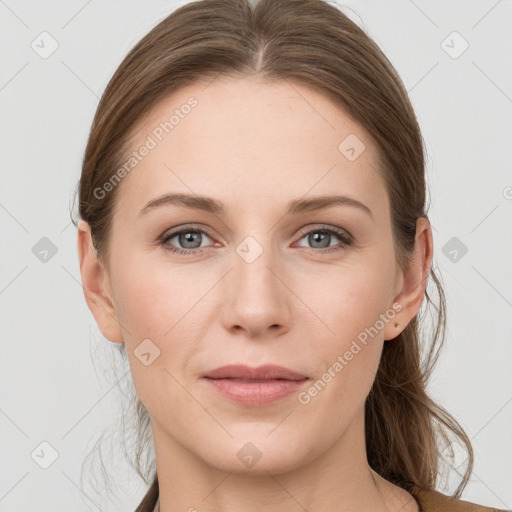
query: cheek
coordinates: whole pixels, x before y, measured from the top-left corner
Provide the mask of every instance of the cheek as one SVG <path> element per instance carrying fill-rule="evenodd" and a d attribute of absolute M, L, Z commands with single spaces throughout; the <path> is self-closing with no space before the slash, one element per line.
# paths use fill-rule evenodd
<path fill-rule="evenodd" d="M 345 340 L 356 336 L 367 328 L 375 326 L 380 317 L 390 307 L 389 300 L 392 287 L 392 271 L 385 268 L 383 264 L 363 264 L 359 261 L 358 264 L 326 267 L 317 273 L 311 273 L 306 284 L 301 284 L 298 294 L 303 297 L 305 302 L 326 327 L 323 339 L 329 339 L 328 333 L 332 340 Z M 377 328 L 382 327 L 379 322 Z"/>
<path fill-rule="evenodd" d="M 317 283 L 307 296 L 307 304 L 321 321 L 314 319 L 315 324 L 320 326 L 314 337 L 314 345 L 321 348 L 315 355 L 322 361 L 319 388 L 324 384 L 331 389 L 326 393 L 322 392 L 327 400 L 343 403 L 345 407 L 356 407 L 361 404 L 371 387 L 379 364 L 383 343 L 382 331 L 387 321 L 391 323 L 394 313 L 389 303 L 390 280 L 388 276 L 393 275 L 382 266 L 366 266 L 357 268 L 337 268 L 307 281 Z M 304 332 L 308 332 L 308 326 L 304 325 Z"/>
<path fill-rule="evenodd" d="M 125 346 L 131 370 L 134 385 L 140 399 L 146 408 L 153 413 L 159 414 L 159 408 L 170 400 L 173 404 L 173 409 L 185 407 L 190 399 L 178 383 L 190 357 L 196 349 L 195 340 L 201 338 L 198 328 L 197 316 L 200 309 L 199 305 L 193 306 L 205 292 L 190 283 L 190 279 L 183 278 L 181 270 L 171 269 L 167 272 L 160 272 L 153 266 L 133 264 L 125 275 L 130 277 L 118 276 L 116 285 L 117 309 L 124 333 Z M 161 403 L 161 397 L 166 397 L 165 402 Z"/>
<path fill-rule="evenodd" d="M 205 292 L 206 283 L 180 265 L 170 266 L 155 263 L 139 258 L 125 258 L 123 262 L 115 276 L 116 308 L 126 332 L 125 340 L 131 344 L 143 339 L 148 338 L 163 341 L 172 337 L 174 332 L 183 323 L 187 323 L 189 314 L 193 314 L 194 306 Z"/>

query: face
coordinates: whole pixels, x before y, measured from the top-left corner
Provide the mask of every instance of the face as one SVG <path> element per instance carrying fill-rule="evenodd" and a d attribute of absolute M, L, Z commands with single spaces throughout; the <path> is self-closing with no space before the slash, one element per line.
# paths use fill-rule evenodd
<path fill-rule="evenodd" d="M 260 79 L 231 77 L 185 87 L 160 103 L 137 127 L 132 138 L 133 151 L 144 155 L 122 180 L 114 211 L 107 281 L 120 338 L 124 341 L 136 390 L 151 417 L 156 446 L 181 447 L 209 465 L 228 471 L 249 471 L 243 455 L 262 455 L 251 471 L 283 471 L 296 468 L 336 447 L 356 429 L 360 437 L 365 400 L 375 377 L 384 341 L 399 334 L 392 326 L 398 317 L 396 299 L 403 281 L 396 261 L 391 230 L 389 201 L 382 178 L 377 148 L 364 130 L 321 94 L 292 82 L 264 82 Z M 250 396 L 244 401 L 222 393 L 203 374 L 230 364 L 257 367 L 268 364 L 284 366 L 306 378 L 298 382 L 264 383 L 238 383 Z M 149 203 L 170 193 L 211 198 L 221 207 L 206 210 L 191 201 Z M 313 200 L 325 196 L 345 196 L 355 201 L 341 200 L 322 205 Z M 276 397 L 287 386 L 291 393 Z M 174 113 L 172 130 L 166 124 Z"/>

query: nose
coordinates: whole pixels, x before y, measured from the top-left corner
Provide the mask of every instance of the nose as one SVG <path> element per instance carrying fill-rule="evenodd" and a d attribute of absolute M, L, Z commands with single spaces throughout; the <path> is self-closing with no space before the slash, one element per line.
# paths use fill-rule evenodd
<path fill-rule="evenodd" d="M 272 256 L 271 251 L 264 251 L 252 261 L 236 253 L 233 259 L 233 268 L 226 277 L 226 282 L 222 292 L 226 295 L 223 299 L 223 320 L 225 328 L 231 332 L 244 331 L 248 337 L 257 338 L 275 337 L 283 334 L 290 329 L 290 301 L 293 294 L 287 286 L 285 277 L 277 260 Z"/>

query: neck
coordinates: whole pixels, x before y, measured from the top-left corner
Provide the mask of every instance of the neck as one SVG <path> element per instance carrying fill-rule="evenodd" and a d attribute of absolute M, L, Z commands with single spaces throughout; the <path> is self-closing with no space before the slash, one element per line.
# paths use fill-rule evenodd
<path fill-rule="evenodd" d="M 418 511 L 416 504 L 410 495 L 373 472 L 367 462 L 363 427 L 355 421 L 337 442 L 328 445 L 326 450 L 313 456 L 307 455 L 295 464 L 267 466 L 257 463 L 250 469 L 243 471 L 233 463 L 233 470 L 228 467 L 224 470 L 208 463 L 168 436 L 156 423 L 152 423 L 159 483 L 159 512 L 173 512 L 179 510 L 209 512 L 275 512 L 285 510 L 301 512 L 305 510 L 328 510 L 350 512 L 369 510 L 376 512 L 386 512 L 399 509 L 403 512 Z M 297 447 L 296 451 L 304 451 L 304 447 Z"/>

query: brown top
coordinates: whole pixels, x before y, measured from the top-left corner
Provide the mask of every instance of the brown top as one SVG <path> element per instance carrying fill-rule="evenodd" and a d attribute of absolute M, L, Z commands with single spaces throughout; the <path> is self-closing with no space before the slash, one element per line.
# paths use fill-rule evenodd
<path fill-rule="evenodd" d="M 512 512 L 511 510 L 491 508 L 465 501 L 458 499 L 454 499 L 438 491 L 433 490 L 427 491 L 417 488 L 410 492 L 418 503 L 420 512 Z M 143 499 L 135 511 L 136 512 L 158 512 L 159 499 L 158 498 L 158 480 L 156 476 L 153 482 Z"/>
<path fill-rule="evenodd" d="M 411 493 L 419 504 L 420 512 L 507 512 L 503 509 L 490 508 L 481 505 L 458 499 L 454 499 L 438 491 L 433 490 L 428 491 L 417 489 Z"/>

